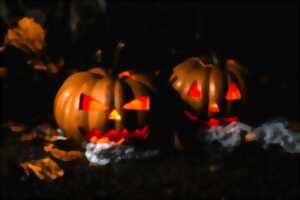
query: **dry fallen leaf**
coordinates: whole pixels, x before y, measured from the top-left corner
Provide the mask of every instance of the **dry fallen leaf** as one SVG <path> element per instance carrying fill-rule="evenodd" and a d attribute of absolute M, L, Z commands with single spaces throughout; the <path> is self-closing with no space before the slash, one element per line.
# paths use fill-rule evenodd
<path fill-rule="evenodd" d="M 47 68 L 48 72 L 51 72 L 49 73 L 54 74 L 58 72 L 59 71 L 59 67 L 55 64 L 53 63 L 49 63 L 48 65 L 47 63 Z"/>
<path fill-rule="evenodd" d="M 4 67 L 0 67 L 0 78 L 4 78 L 7 74 L 7 69 Z"/>
<path fill-rule="evenodd" d="M 20 164 L 20 165 L 24 170 L 27 175 L 29 175 L 31 170 L 39 179 L 44 180 L 52 181 L 64 175 L 64 172 L 58 165 L 55 161 L 48 157 L 46 157 L 41 159 L 33 161 L 29 161 L 21 163 Z"/>
<path fill-rule="evenodd" d="M 6 47 L 4 46 L 0 46 L 0 52 L 3 52 L 4 51 Z"/>
<path fill-rule="evenodd" d="M 10 131 L 15 132 L 21 132 L 25 130 L 25 125 L 21 123 L 15 122 L 9 122 L 1 124 L 1 127 L 8 128 Z"/>
<path fill-rule="evenodd" d="M 290 122 L 289 120 L 288 127 L 289 129 L 293 131 L 300 132 L 300 120 L 291 120 Z"/>
<path fill-rule="evenodd" d="M 29 65 L 32 65 L 35 70 L 42 71 L 46 71 L 52 74 L 59 72 L 59 71 L 64 65 L 64 60 L 63 58 L 59 58 L 55 63 L 49 63 L 45 64 L 42 60 L 27 60 L 27 62 L 25 62 Z"/>
<path fill-rule="evenodd" d="M 251 142 L 256 140 L 256 138 L 254 134 L 250 132 L 247 132 L 245 136 L 245 141 L 247 142 Z"/>
<path fill-rule="evenodd" d="M 175 130 L 173 134 L 174 134 L 174 146 L 177 151 L 183 151 L 184 149 L 184 147 L 180 139 L 179 138 L 178 134 Z"/>
<path fill-rule="evenodd" d="M 25 17 L 18 21 L 18 27 L 13 28 L 8 30 L 4 40 L 4 48 L 9 45 L 12 45 L 18 48 L 27 53 L 32 52 L 36 53 L 37 52 L 42 50 L 45 46 L 45 32 L 42 27 L 41 25 L 36 22 L 35 22 L 33 18 L 31 18 Z"/>
<path fill-rule="evenodd" d="M 54 144 L 48 144 L 44 146 L 44 150 L 45 152 L 49 152 L 52 156 L 58 159 L 65 161 L 71 161 L 77 159 L 81 159 L 83 156 L 81 152 L 76 150 L 67 151 L 61 150 L 55 147 L 54 148 Z"/>
<path fill-rule="evenodd" d="M 20 139 L 22 142 L 29 141 L 33 140 L 33 139 L 37 138 L 37 136 L 36 132 L 33 131 L 33 132 L 25 134 L 20 137 Z"/>
<path fill-rule="evenodd" d="M 42 63 L 37 63 L 39 64 L 36 64 L 32 67 L 36 70 L 46 71 L 47 70 L 47 66 L 46 65 Z"/>

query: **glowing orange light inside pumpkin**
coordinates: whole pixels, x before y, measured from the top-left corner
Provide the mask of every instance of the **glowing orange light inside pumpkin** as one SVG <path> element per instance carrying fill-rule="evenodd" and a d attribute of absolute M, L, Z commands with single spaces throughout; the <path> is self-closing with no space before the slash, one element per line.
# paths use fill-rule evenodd
<path fill-rule="evenodd" d="M 115 108 L 108 116 L 108 119 L 113 120 L 115 120 L 120 121 L 122 117 L 121 116 Z"/>
<path fill-rule="evenodd" d="M 148 126 L 144 126 L 146 127 L 140 129 L 136 129 L 130 132 L 125 128 L 119 131 L 115 129 L 108 130 L 107 132 L 103 133 L 102 133 L 98 130 L 93 130 L 87 133 L 85 136 L 88 141 L 98 143 L 105 143 L 111 141 L 118 142 L 116 143 L 121 144 L 126 141 L 130 139 L 140 139 L 144 140 L 148 138 L 149 132 L 149 128 Z"/>
<path fill-rule="evenodd" d="M 219 126 L 221 124 L 220 120 L 213 118 L 212 118 L 208 120 L 207 123 L 209 126 Z"/>
<path fill-rule="evenodd" d="M 236 100 L 241 99 L 241 94 L 236 84 L 232 82 L 229 84 L 229 88 L 225 98 L 227 99 L 225 100 Z"/>
<path fill-rule="evenodd" d="M 82 94 L 80 98 L 81 100 L 80 99 L 80 104 L 79 109 L 81 109 L 85 111 L 105 111 L 109 108 L 108 107 L 101 103 L 96 100 L 90 96 Z"/>
<path fill-rule="evenodd" d="M 133 100 L 128 103 L 126 103 L 123 107 L 124 109 L 133 110 L 150 110 L 150 100 L 149 96 L 142 96 L 138 98 Z"/>
<path fill-rule="evenodd" d="M 245 141 L 247 142 L 251 142 L 255 140 L 256 139 L 255 135 L 249 132 L 245 135 Z"/>
<path fill-rule="evenodd" d="M 194 98 L 198 99 L 202 98 L 202 94 L 201 89 L 199 86 L 199 85 L 198 81 L 195 81 L 192 85 L 188 93 L 188 96 L 190 96 Z"/>
<path fill-rule="evenodd" d="M 211 103 L 209 105 L 208 111 L 212 113 L 216 113 L 221 111 L 220 110 L 218 104 L 215 102 Z"/>
<path fill-rule="evenodd" d="M 96 141 L 99 143 L 106 143 L 110 141 L 111 140 L 107 137 L 103 137 L 99 139 Z"/>
<path fill-rule="evenodd" d="M 92 100 L 91 96 L 84 95 L 82 94 L 80 98 L 80 104 L 79 109 L 81 109 L 87 111 L 89 110 L 90 101 Z"/>
<path fill-rule="evenodd" d="M 233 59 L 228 59 L 227 62 L 227 64 L 232 65 L 236 64 L 235 60 Z"/>

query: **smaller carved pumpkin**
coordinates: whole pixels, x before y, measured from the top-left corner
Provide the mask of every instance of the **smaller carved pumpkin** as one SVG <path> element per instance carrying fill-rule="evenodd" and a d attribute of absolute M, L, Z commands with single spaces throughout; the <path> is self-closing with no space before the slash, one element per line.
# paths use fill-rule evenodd
<path fill-rule="evenodd" d="M 237 121 L 241 104 L 246 97 L 245 83 L 242 77 L 242 68 L 235 60 L 231 59 L 227 60 L 224 67 L 221 67 L 217 65 L 203 62 L 204 60 L 196 57 L 192 57 L 179 64 L 174 67 L 173 72 L 170 78 L 170 82 L 173 88 L 178 94 L 185 105 L 185 108 L 182 112 L 188 119 L 196 123 L 208 126 L 216 126 L 224 123 L 228 123 L 233 121 Z"/>

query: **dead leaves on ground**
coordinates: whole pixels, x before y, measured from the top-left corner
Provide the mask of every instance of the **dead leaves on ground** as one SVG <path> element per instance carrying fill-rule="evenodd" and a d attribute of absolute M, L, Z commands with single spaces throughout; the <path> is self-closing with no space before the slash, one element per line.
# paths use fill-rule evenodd
<path fill-rule="evenodd" d="M 45 145 L 44 148 L 43 148 L 45 152 L 49 152 L 52 156 L 63 161 L 71 161 L 76 159 L 80 159 L 84 157 L 83 156 L 82 152 L 76 150 L 66 151 L 59 149 L 54 146 L 54 144 L 49 144 Z"/>
<path fill-rule="evenodd" d="M 8 123 L 4 123 L 0 125 L 1 128 L 8 128 L 11 132 L 16 133 L 24 131 L 26 127 L 25 126 L 23 123 L 13 122 L 6 122 Z"/>
<path fill-rule="evenodd" d="M 44 180 L 52 181 L 64 175 L 64 172 L 55 161 L 48 157 L 46 157 L 41 159 L 33 161 L 27 161 L 20 164 L 20 165 L 24 170 L 27 176 L 28 175 L 29 176 L 30 175 L 30 171 L 32 171 L 39 179 Z"/>
<path fill-rule="evenodd" d="M 29 141 L 36 139 L 41 139 L 47 142 L 54 142 L 60 139 L 62 139 L 62 137 L 57 131 L 57 130 L 50 126 L 52 125 L 48 124 L 50 123 L 44 122 L 35 127 L 34 129 L 29 132 L 25 133 L 21 135 L 20 139 L 22 142 Z"/>
<path fill-rule="evenodd" d="M 61 161 L 66 162 L 85 158 L 82 152 L 78 150 L 68 150 L 70 151 L 63 150 L 55 146 L 54 142 L 61 140 L 66 140 L 66 139 L 59 130 L 51 126 L 51 123 L 47 122 L 43 122 L 31 128 L 22 123 L 12 122 L 0 124 L 1 129 L 2 128 L 8 129 L 13 134 L 20 137 L 18 137 L 20 142 L 29 142 L 39 140 L 38 143 L 33 142 L 32 145 L 39 145 L 42 149 L 39 151 L 43 151 L 49 154 L 45 157 L 37 160 L 31 160 L 25 161 L 19 164 L 22 169 L 24 169 L 26 175 L 30 175 L 31 171 L 41 180 L 53 181 L 64 175 L 64 171 L 59 165 L 56 161 Z"/>
<path fill-rule="evenodd" d="M 28 65 L 32 65 L 35 70 L 41 71 L 45 71 L 49 73 L 54 74 L 58 73 L 62 68 L 64 65 L 64 60 L 63 58 L 59 58 L 57 61 L 50 63 L 45 64 L 42 60 L 28 60 L 27 63 Z"/>
<path fill-rule="evenodd" d="M 30 172 L 33 172 L 38 178 L 42 180 L 53 181 L 60 177 L 64 176 L 64 170 L 51 158 L 47 156 L 39 160 L 27 161 L 20 163 L 20 167 L 24 169 L 26 175 L 30 176 Z M 54 144 L 49 143 L 51 144 L 46 144 L 43 148 L 45 152 L 49 152 L 54 158 L 64 161 L 70 161 L 83 158 L 83 154 L 79 151 L 76 150 L 66 151 L 60 149 L 55 147 Z"/>
<path fill-rule="evenodd" d="M 0 67 L 0 79 L 6 77 L 7 75 L 7 68 L 5 67 Z"/>
<path fill-rule="evenodd" d="M 36 22 L 35 22 L 33 18 L 25 17 L 18 21 L 18 26 L 14 28 L 8 30 L 4 40 L 4 47 L 2 47 L 2 51 L 9 45 L 15 46 L 17 48 L 23 51 L 24 52 L 29 53 L 31 52 L 36 53 L 42 50 L 43 50 L 46 45 L 45 42 L 45 38 L 46 34 L 42 26 Z"/>

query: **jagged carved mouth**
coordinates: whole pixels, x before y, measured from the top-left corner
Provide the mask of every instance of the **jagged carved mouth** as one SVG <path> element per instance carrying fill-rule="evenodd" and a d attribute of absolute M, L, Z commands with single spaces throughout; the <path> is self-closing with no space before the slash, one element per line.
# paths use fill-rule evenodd
<path fill-rule="evenodd" d="M 102 143 L 107 142 L 115 142 L 120 144 L 131 139 L 135 139 L 146 140 L 148 137 L 150 131 L 148 126 L 145 126 L 145 127 L 138 129 L 137 129 L 130 131 L 129 132 L 127 128 L 123 128 L 123 129 L 119 131 L 115 129 L 111 129 L 105 132 L 106 133 L 101 133 L 100 131 L 96 129 L 88 132 L 85 132 L 84 136 L 87 141 L 94 142 L 98 142 Z"/>
<path fill-rule="evenodd" d="M 197 123 L 199 123 L 203 125 L 210 126 L 218 126 L 224 124 L 233 122 L 238 121 L 239 121 L 239 118 L 237 117 L 232 117 L 216 118 L 211 118 L 207 120 L 199 119 L 198 116 L 195 115 L 190 112 L 185 110 L 184 113 L 189 119 Z"/>

